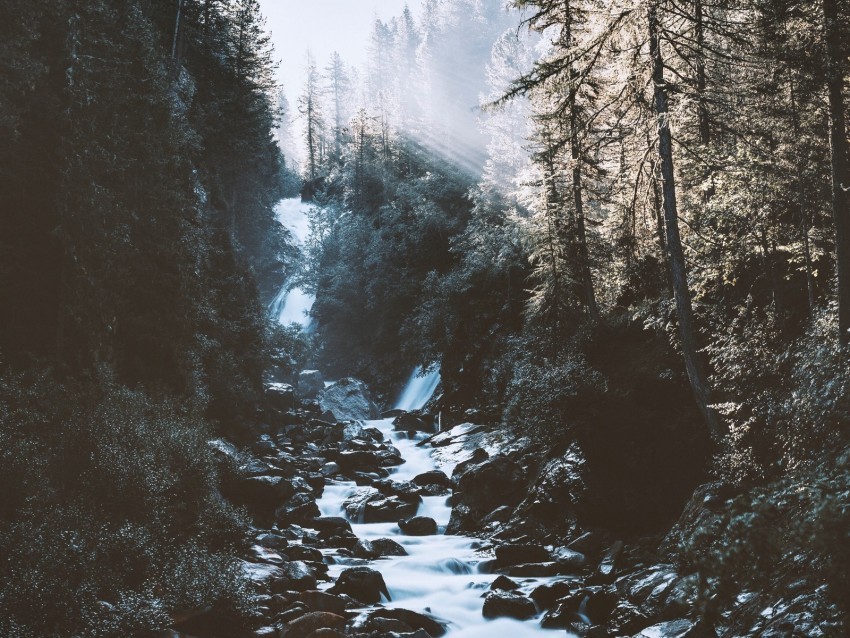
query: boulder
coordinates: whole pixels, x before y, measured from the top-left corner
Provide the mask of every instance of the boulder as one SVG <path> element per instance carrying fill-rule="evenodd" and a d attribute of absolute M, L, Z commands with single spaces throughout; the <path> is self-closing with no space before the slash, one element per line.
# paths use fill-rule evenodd
<path fill-rule="evenodd" d="M 384 618 L 399 621 L 405 624 L 414 630 L 423 630 L 433 638 L 441 638 L 446 632 L 446 626 L 432 617 L 419 613 L 404 609 L 396 608 L 391 609 L 390 608 L 379 609 L 371 613 L 371 618 Z"/>
<path fill-rule="evenodd" d="M 320 371 L 316 370 L 304 370 L 299 373 L 296 385 L 296 395 L 301 399 L 315 399 L 318 393 L 324 389 L 324 380 Z"/>
<path fill-rule="evenodd" d="M 695 623 L 685 619 L 681 619 L 653 625 L 642 630 L 635 638 L 697 638 L 698 633 Z"/>
<path fill-rule="evenodd" d="M 393 423 L 394 429 L 402 431 L 421 432 L 431 433 L 435 431 L 435 418 L 432 414 L 417 411 L 413 412 L 407 412 L 399 415 L 394 419 Z"/>
<path fill-rule="evenodd" d="M 509 578 L 503 575 L 499 575 L 491 584 L 489 589 L 494 590 L 512 591 L 518 589 L 519 585 L 515 582 Z"/>
<path fill-rule="evenodd" d="M 293 386 L 283 383 L 270 383 L 266 384 L 264 394 L 266 401 L 271 408 L 280 412 L 285 412 L 295 407 L 295 396 Z"/>
<path fill-rule="evenodd" d="M 305 493 L 297 493 L 283 505 L 275 510 L 275 519 L 279 524 L 296 523 L 304 523 L 309 522 L 321 516 L 321 513 L 312 495 Z"/>
<path fill-rule="evenodd" d="M 410 536 L 425 536 L 437 534 L 437 523 L 433 518 L 421 516 L 415 516 L 405 520 L 399 520 L 398 525 L 403 533 Z"/>
<path fill-rule="evenodd" d="M 285 634 L 286 638 L 307 638 L 313 635 L 319 630 L 324 629 L 341 630 L 344 626 L 346 622 L 345 618 L 336 614 L 325 612 L 310 612 L 286 624 L 285 629 Z"/>
<path fill-rule="evenodd" d="M 397 542 L 388 538 L 381 538 L 371 541 L 372 547 L 379 557 L 394 556 L 407 556 L 407 551 Z"/>
<path fill-rule="evenodd" d="M 319 590 L 307 590 L 300 593 L 298 598 L 312 611 L 321 612 L 328 612 L 339 615 L 343 615 L 348 605 L 346 600 L 338 596 Z"/>
<path fill-rule="evenodd" d="M 526 620 L 534 616 L 537 612 L 533 601 L 522 595 L 507 591 L 496 590 L 489 593 L 485 598 L 482 612 L 484 617 L 490 619 L 502 617 L 507 617 L 519 620 Z"/>
<path fill-rule="evenodd" d="M 499 566 L 510 566 L 519 564 L 548 562 L 552 560 L 552 556 L 548 550 L 541 545 L 535 544 L 508 544 L 497 547 L 495 551 L 496 560 Z"/>
<path fill-rule="evenodd" d="M 324 516 L 313 519 L 309 522 L 308 526 L 320 532 L 352 532 L 351 524 L 345 519 L 341 517 L 330 516 L 324 517 Z"/>
<path fill-rule="evenodd" d="M 379 410 L 372 400 L 367 387 L 364 382 L 351 378 L 344 378 L 319 392 L 317 398 L 319 404 L 322 409 L 331 411 L 338 420 L 346 421 L 351 420 L 371 420 L 379 418 Z"/>
<path fill-rule="evenodd" d="M 515 506 L 521 502 L 524 497 L 527 484 L 527 480 L 521 467 L 515 462 L 503 455 L 497 455 L 476 465 L 471 466 L 458 478 L 458 488 L 454 495 L 454 506 L 447 532 L 452 534 L 464 531 L 474 531 L 480 527 L 483 519 L 500 506 Z"/>
<path fill-rule="evenodd" d="M 374 500 L 370 500 L 364 505 L 362 522 L 369 523 L 392 522 L 409 517 L 415 516 L 419 504 L 405 501 L 395 496 Z"/>
<path fill-rule="evenodd" d="M 342 471 L 348 473 L 373 471 L 380 463 L 377 455 L 374 451 L 360 450 L 347 450 L 339 453 L 335 459 Z"/>
<path fill-rule="evenodd" d="M 364 605 L 373 605 L 380 602 L 382 593 L 389 600 L 390 596 L 382 575 L 377 571 L 367 567 L 355 567 L 346 569 L 341 573 L 333 587 L 328 590 L 332 594 L 347 594 Z"/>
<path fill-rule="evenodd" d="M 317 581 L 314 571 L 308 565 L 302 561 L 292 561 L 281 564 L 280 568 L 281 572 L 280 577 L 276 578 L 272 586 L 276 592 L 291 591 L 303 591 L 316 589 Z"/>
<path fill-rule="evenodd" d="M 443 472 L 438 470 L 434 470 L 417 475 L 417 476 L 412 479 L 413 484 L 423 487 L 431 485 L 437 485 L 441 487 L 448 488 L 452 487 L 451 479 Z"/>
<path fill-rule="evenodd" d="M 377 489 L 383 494 L 387 496 L 396 496 L 406 501 L 418 504 L 422 502 L 419 487 L 410 482 L 397 482 L 390 479 L 381 479 L 373 482 L 372 486 Z"/>

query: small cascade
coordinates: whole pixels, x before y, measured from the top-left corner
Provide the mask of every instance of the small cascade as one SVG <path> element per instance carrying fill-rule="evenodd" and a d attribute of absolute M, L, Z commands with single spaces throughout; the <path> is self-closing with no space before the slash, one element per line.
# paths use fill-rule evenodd
<path fill-rule="evenodd" d="M 296 287 L 292 287 L 291 281 L 287 280 L 268 307 L 270 315 L 276 318 L 281 325 L 300 324 L 305 331 L 309 331 L 312 323 L 309 314 L 316 297 Z M 303 246 L 309 234 L 309 219 L 308 215 L 311 205 L 303 202 L 298 198 L 284 199 L 276 206 L 276 213 L 278 220 L 292 235 L 295 241 L 299 246 Z"/>
<path fill-rule="evenodd" d="M 417 410 L 423 408 L 433 395 L 440 381 L 440 367 L 436 366 L 426 373 L 419 365 L 411 375 L 400 397 L 394 407 L 406 411 Z"/>

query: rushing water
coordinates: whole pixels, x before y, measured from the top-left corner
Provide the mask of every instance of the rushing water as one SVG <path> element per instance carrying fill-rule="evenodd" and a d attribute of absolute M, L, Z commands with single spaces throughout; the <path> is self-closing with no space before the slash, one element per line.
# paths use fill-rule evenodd
<path fill-rule="evenodd" d="M 426 374 L 421 367 L 417 367 L 411 375 L 395 407 L 407 411 L 421 409 L 431 397 L 440 381 L 440 370 L 438 365 Z"/>
<path fill-rule="evenodd" d="M 487 620 L 482 617 L 483 595 L 497 575 L 478 572 L 479 563 L 488 558 L 479 551 L 481 541 L 468 537 L 443 534 L 451 513 L 447 496 L 423 497 L 417 515 L 433 517 L 438 525 L 438 534 L 433 536 L 404 536 L 396 523 L 381 523 L 367 524 L 352 522 L 352 530 L 361 539 L 393 538 L 407 550 L 408 556 L 383 558 L 372 562 L 372 566 L 382 573 L 392 599 L 383 603 L 389 607 L 397 607 L 430 614 L 449 625 L 448 638 L 522 638 L 553 633 L 539 628 L 539 618 L 521 622 L 509 619 Z M 420 433 L 412 438 L 406 433 L 393 430 L 392 419 L 382 419 L 365 423 L 379 429 L 399 450 L 406 462 L 392 471 L 391 478 L 396 481 L 407 481 L 424 472 L 438 468 L 427 447 L 417 445 L 429 435 Z M 344 482 L 327 485 L 318 504 L 323 516 L 345 516 L 342 503 L 358 489 L 354 483 Z M 422 378 L 414 374 L 408 386 L 399 402 L 410 400 L 411 407 L 422 407 L 430 397 L 423 388 L 430 387 L 432 392 L 437 383 L 433 379 L 422 385 Z M 330 575 L 335 578 L 348 566 L 366 564 L 366 561 L 339 556 L 335 550 L 328 550 L 327 557 L 330 564 Z M 516 579 L 526 590 L 552 579 Z M 449 462 L 438 467 L 450 475 L 454 464 Z"/>
<path fill-rule="evenodd" d="M 269 311 L 272 316 L 277 318 L 280 324 L 287 325 L 294 323 L 300 324 L 305 330 L 309 330 L 311 322 L 309 312 L 315 300 L 315 296 L 305 292 L 299 288 L 293 288 L 291 281 L 287 280 L 281 288 L 274 300 L 269 305 Z M 303 246 L 309 234 L 309 223 L 308 212 L 312 205 L 303 202 L 298 198 L 284 199 L 277 205 L 276 212 L 279 222 L 290 231 L 297 245 Z"/>

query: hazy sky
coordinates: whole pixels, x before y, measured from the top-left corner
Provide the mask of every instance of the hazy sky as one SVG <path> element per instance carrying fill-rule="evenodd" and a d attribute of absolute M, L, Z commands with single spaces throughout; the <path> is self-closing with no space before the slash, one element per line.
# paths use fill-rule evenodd
<path fill-rule="evenodd" d="M 370 33 L 375 19 L 380 18 L 386 20 L 401 13 L 406 3 L 417 16 L 421 0 L 259 0 L 267 20 L 267 29 L 272 33 L 276 58 L 281 61 L 279 75 L 294 109 L 294 99 L 300 92 L 303 79 L 307 48 L 312 51 L 320 68 L 324 67 L 333 51 L 338 51 L 348 65 L 359 67 L 365 60 Z"/>

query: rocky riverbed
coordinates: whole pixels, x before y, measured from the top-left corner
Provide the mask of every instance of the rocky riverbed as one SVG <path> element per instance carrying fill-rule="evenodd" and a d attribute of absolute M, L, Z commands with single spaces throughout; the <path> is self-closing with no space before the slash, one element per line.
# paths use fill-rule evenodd
<path fill-rule="evenodd" d="M 513 440 L 506 432 L 474 420 L 434 434 L 435 420 L 427 412 L 394 410 L 381 416 L 364 383 L 347 378 L 325 389 L 315 373 L 304 374 L 298 387 L 272 383 L 267 390 L 269 429 L 246 450 L 222 439 L 211 442 L 226 477 L 224 497 L 246 508 L 255 522 L 254 543 L 242 566 L 253 585 L 259 615 L 253 638 L 369 638 L 510 637 L 568 634 L 587 637 L 696 638 L 704 636 L 821 636 L 826 625 L 807 611 L 819 592 L 801 590 L 780 601 L 755 593 L 742 596 L 714 630 L 699 623 L 698 577 L 677 568 L 678 541 L 697 526 L 710 526 L 725 502 L 724 486 L 708 484 L 699 488 L 669 535 L 625 543 L 605 530 L 580 528 L 575 515 L 575 495 L 582 490 L 582 455 L 574 448 L 548 458 L 528 440 Z M 171 636 L 218 636 L 214 613 L 197 612 L 176 626 Z"/>

